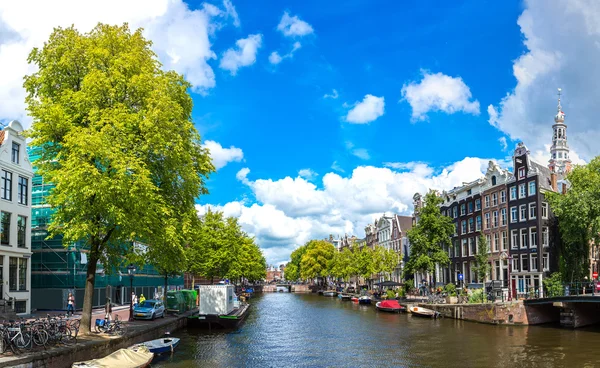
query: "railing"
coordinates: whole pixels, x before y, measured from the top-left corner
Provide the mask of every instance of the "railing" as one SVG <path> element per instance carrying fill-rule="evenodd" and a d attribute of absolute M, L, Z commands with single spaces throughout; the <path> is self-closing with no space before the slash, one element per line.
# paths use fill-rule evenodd
<path fill-rule="evenodd" d="M 592 282 L 586 281 L 588 282 L 580 282 L 566 283 L 556 287 L 545 288 L 545 296 L 548 297 L 573 296 L 600 296 L 600 289 L 598 289 L 600 283 L 596 281 Z"/>

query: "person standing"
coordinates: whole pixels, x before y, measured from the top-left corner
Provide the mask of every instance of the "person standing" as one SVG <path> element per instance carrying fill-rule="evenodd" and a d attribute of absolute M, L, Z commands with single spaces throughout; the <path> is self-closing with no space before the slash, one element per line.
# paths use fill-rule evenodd
<path fill-rule="evenodd" d="M 108 297 L 106 302 L 105 309 L 105 317 L 106 321 L 111 321 L 112 318 L 111 317 L 112 310 L 111 299 L 109 298 Z"/>
<path fill-rule="evenodd" d="M 139 301 L 140 304 L 143 304 L 146 299 L 143 294 L 143 292 L 140 296 Z"/>
<path fill-rule="evenodd" d="M 73 315 L 74 313 L 74 304 L 75 300 L 73 294 L 70 292 L 68 295 L 67 311 L 67 315 L 68 317 Z"/>

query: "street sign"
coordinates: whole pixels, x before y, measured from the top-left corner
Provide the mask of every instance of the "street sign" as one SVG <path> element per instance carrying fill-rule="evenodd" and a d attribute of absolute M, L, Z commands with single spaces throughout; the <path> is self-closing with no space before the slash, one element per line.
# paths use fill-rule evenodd
<path fill-rule="evenodd" d="M 458 275 L 458 279 L 459 281 L 463 281 L 464 277 L 462 273 L 459 273 Z"/>
<path fill-rule="evenodd" d="M 597 279 L 598 277 L 598 272 L 593 272 L 592 276 L 593 274 L 593 279 Z"/>

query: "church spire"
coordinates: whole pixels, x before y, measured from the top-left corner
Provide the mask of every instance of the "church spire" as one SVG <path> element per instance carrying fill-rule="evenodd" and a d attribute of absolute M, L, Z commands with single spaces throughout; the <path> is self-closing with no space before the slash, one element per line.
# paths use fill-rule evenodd
<path fill-rule="evenodd" d="M 567 125 L 564 123 L 565 119 L 565 115 L 562 110 L 561 101 L 561 96 L 562 92 L 561 88 L 558 88 L 558 96 L 557 113 L 554 119 L 552 144 L 550 150 L 551 157 L 549 161 L 549 167 L 552 172 L 560 173 L 564 174 L 569 172 L 571 169 L 571 161 L 569 157 L 569 148 L 567 142 L 567 137 L 566 133 L 567 129 Z"/>

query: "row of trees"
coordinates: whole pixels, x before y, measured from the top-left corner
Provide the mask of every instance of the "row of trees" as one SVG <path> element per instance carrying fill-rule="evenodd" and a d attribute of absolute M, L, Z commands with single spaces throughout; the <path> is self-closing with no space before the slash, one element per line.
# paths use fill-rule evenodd
<path fill-rule="evenodd" d="M 48 230 L 51 237 L 61 233 L 65 246 L 82 240 L 89 251 L 81 325 L 82 333 L 90 333 L 92 302 L 97 265 L 102 264 L 107 271 L 132 262 L 147 262 L 156 266 L 165 277 L 188 270 L 210 277 L 261 279 L 267 265 L 253 239 L 242 232 L 237 221 L 216 212 L 209 212 L 202 218 L 198 219 L 195 202 L 200 195 L 208 193 L 205 183 L 209 175 L 215 171 L 209 152 L 202 146 L 200 136 L 191 120 L 192 100 L 188 92 L 191 86 L 182 76 L 172 71 L 164 71 L 151 47 L 151 42 L 143 38 L 141 29 L 131 32 L 127 25 L 113 26 L 100 24 L 88 33 L 82 34 L 74 28 L 56 28 L 42 48 L 33 48 L 28 59 L 36 71 L 24 78 L 27 109 L 34 123 L 28 133 L 32 145 L 44 149 L 41 158 L 35 162 L 39 174 L 54 187 L 46 200 L 55 209 Z M 129 246 L 134 240 L 150 245 L 144 253 L 137 253 Z"/>
<path fill-rule="evenodd" d="M 364 246 L 361 250 L 357 247 L 345 248 L 339 253 L 332 244 L 324 240 L 311 240 L 291 253 L 291 261 L 286 265 L 286 280 L 310 279 L 329 276 L 347 281 L 352 277 L 357 276 L 368 278 L 372 275 L 381 273 L 389 277 L 400 261 L 397 254 L 391 249 L 387 249 L 381 246 L 377 246 L 373 249 Z"/>

